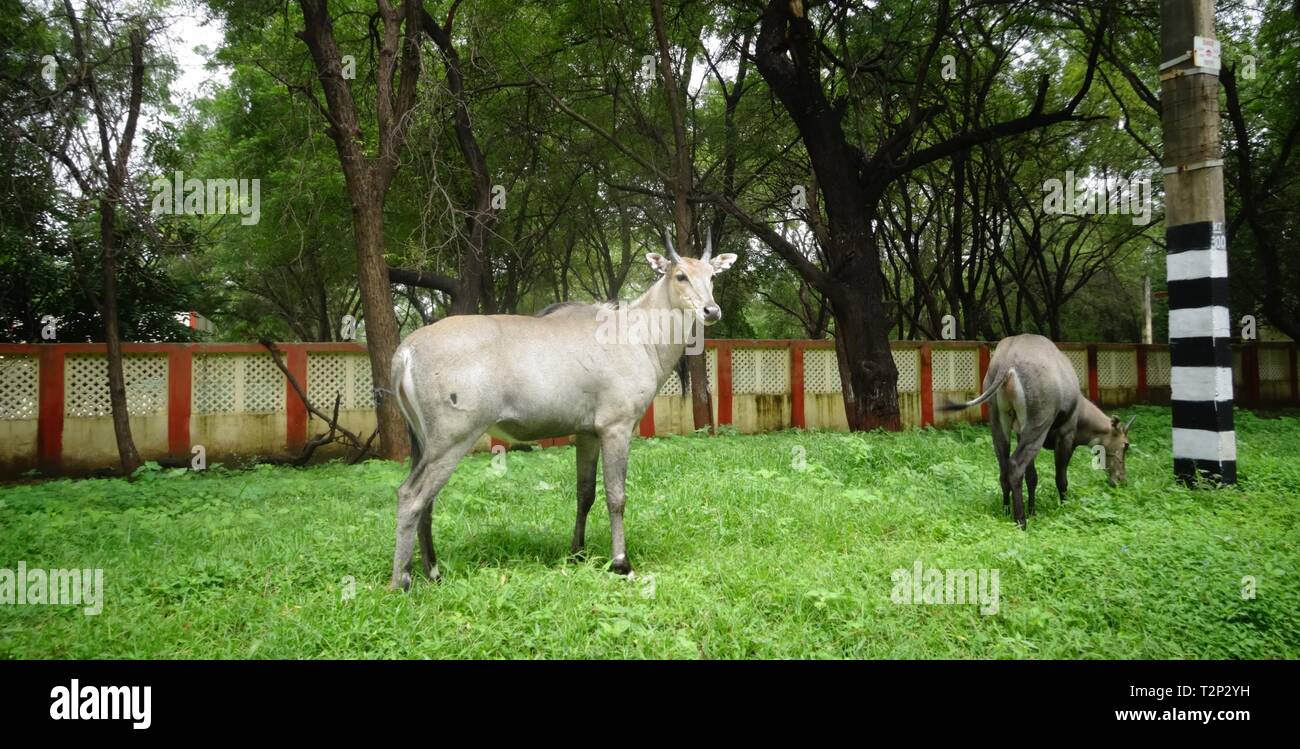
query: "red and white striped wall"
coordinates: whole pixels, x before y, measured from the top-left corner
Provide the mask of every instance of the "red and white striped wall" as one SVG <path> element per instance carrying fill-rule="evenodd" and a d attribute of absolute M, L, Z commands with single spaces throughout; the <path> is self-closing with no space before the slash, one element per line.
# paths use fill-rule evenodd
<path fill-rule="evenodd" d="M 209 462 L 294 450 L 320 429 L 261 346 L 245 344 L 125 344 L 124 364 L 133 433 L 144 459 L 188 458 L 195 445 L 204 445 Z M 52 473 L 85 471 L 114 466 L 117 458 L 108 403 L 103 344 L 0 344 L 0 475 L 13 476 L 35 467 Z M 831 341 L 718 339 L 706 342 L 708 378 L 716 423 L 750 434 L 788 428 L 845 430 L 839 370 Z M 954 420 L 980 420 L 979 411 L 945 414 L 937 406 L 975 397 L 987 370 L 991 345 L 979 341 L 894 342 L 891 349 L 899 372 L 898 390 L 901 420 L 908 427 L 940 426 Z M 1171 345 L 1058 344 L 1079 375 L 1082 393 L 1108 408 L 1137 403 L 1165 403 L 1187 363 Z M 279 343 L 283 359 L 318 408 L 328 411 L 339 398 L 341 421 L 353 431 L 369 433 L 375 426 L 373 390 L 365 347 L 351 343 Z M 1300 402 L 1294 343 L 1254 343 L 1227 348 L 1228 375 L 1247 406 Z M 689 397 L 674 373 L 644 415 L 638 431 L 641 437 L 690 433 L 694 428 Z M 568 437 L 542 441 L 543 446 L 567 444 Z M 1215 443 L 1190 448 L 1214 450 Z"/>

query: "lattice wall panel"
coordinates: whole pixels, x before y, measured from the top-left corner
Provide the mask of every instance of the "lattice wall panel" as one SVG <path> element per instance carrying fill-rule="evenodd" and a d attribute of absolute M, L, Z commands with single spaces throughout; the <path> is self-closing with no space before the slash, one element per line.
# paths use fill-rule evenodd
<path fill-rule="evenodd" d="M 1168 351 L 1148 351 L 1147 358 L 1147 383 L 1149 387 L 1168 387 L 1170 383 L 1170 355 Z"/>
<path fill-rule="evenodd" d="M 674 368 L 665 381 L 658 394 L 662 396 L 679 397 L 684 395 L 682 382 Z M 706 350 L 706 367 L 708 387 L 711 394 L 716 395 L 715 385 L 717 376 L 717 349 L 711 348 Z"/>
<path fill-rule="evenodd" d="M 1290 370 L 1289 351 L 1282 349 L 1260 349 L 1259 354 L 1259 369 L 1261 382 L 1275 382 L 1288 381 L 1290 376 Z"/>
<path fill-rule="evenodd" d="M 110 415 L 112 411 L 109 392 L 107 358 L 101 355 L 73 355 L 65 359 L 65 416 L 79 418 L 92 418 Z M 125 381 L 128 413 L 134 417 L 165 413 L 167 405 L 167 386 L 168 368 L 166 355 L 129 355 L 123 357 L 123 372 Z"/>
<path fill-rule="evenodd" d="M 38 385 L 39 365 L 36 357 L 22 356 L 2 356 L 0 360 L 0 419 L 9 420 L 37 419 L 38 414 Z"/>
<path fill-rule="evenodd" d="M 242 367 L 238 357 L 231 355 L 194 355 L 192 366 L 193 377 L 192 388 L 192 413 L 222 413 L 235 412 L 236 367 L 240 368 L 242 375 Z"/>
<path fill-rule="evenodd" d="M 244 410 L 248 412 L 276 412 L 285 410 L 286 381 L 283 375 L 275 365 L 270 354 L 245 356 L 244 385 Z"/>
<path fill-rule="evenodd" d="M 328 413 L 332 411 L 335 400 L 338 396 L 342 396 L 340 409 L 354 409 L 355 395 L 350 360 L 358 357 L 342 354 L 322 354 L 310 353 L 308 357 L 308 396 L 316 407 Z"/>
<path fill-rule="evenodd" d="M 1070 362 L 1075 372 L 1079 382 L 1081 392 L 1086 395 L 1088 391 L 1088 383 L 1087 350 L 1067 350 L 1062 352 Z"/>
<path fill-rule="evenodd" d="M 375 399 L 373 389 L 373 383 L 371 367 L 367 356 L 352 355 L 347 357 L 352 372 L 353 392 L 352 400 L 353 408 L 364 409 L 375 409 Z"/>
<path fill-rule="evenodd" d="M 977 350 L 959 350 L 937 349 L 932 352 L 932 390 L 937 391 L 954 391 L 979 390 Z"/>
<path fill-rule="evenodd" d="M 832 349 L 805 349 L 804 354 L 804 384 L 806 392 L 819 393 L 842 393 L 842 385 L 838 365 L 836 351 Z"/>
<path fill-rule="evenodd" d="M 1123 351 L 1102 350 L 1098 352 L 1098 384 L 1100 388 L 1131 388 L 1137 386 L 1137 366 L 1136 351 Z"/>
<path fill-rule="evenodd" d="M 920 392 L 920 369 L 919 350 L 908 348 L 906 349 L 895 349 L 891 351 L 898 374 L 897 388 L 898 392 Z"/>
<path fill-rule="evenodd" d="M 783 394 L 789 392 L 789 351 L 785 349 L 735 349 L 732 354 L 733 380 L 733 392 L 737 394 Z"/>
<path fill-rule="evenodd" d="M 285 410 L 286 383 L 283 375 L 275 365 L 269 354 L 208 354 L 194 356 L 193 363 L 192 409 L 194 413 L 271 413 Z"/>
<path fill-rule="evenodd" d="M 669 374 L 658 394 L 662 396 L 678 397 L 682 395 L 682 382 L 675 370 Z"/>

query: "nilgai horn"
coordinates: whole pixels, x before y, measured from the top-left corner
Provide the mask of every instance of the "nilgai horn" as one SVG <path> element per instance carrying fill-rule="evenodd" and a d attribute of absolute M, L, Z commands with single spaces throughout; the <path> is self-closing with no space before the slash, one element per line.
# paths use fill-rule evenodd
<path fill-rule="evenodd" d="M 957 411 L 992 401 L 989 413 L 995 454 L 999 463 L 1004 509 L 1014 494 L 1014 517 L 1023 529 L 1026 524 L 1021 481 L 1027 480 L 1029 491 L 1028 514 L 1034 515 L 1037 477 L 1034 460 L 1044 445 L 1055 452 L 1056 483 L 1062 504 L 1065 500 L 1068 483 L 1067 466 L 1076 447 L 1103 445 L 1109 482 L 1113 486 L 1126 480 L 1125 459 L 1129 445 L 1128 432 L 1136 417 L 1123 424 L 1118 417 L 1110 417 L 1080 393 L 1079 380 L 1068 358 L 1048 339 L 1038 335 L 1026 334 L 1004 338 L 996 347 L 983 383 L 983 394 L 970 402 L 945 405 L 942 410 Z M 1010 450 L 1009 432 L 1017 432 L 1018 438 L 1014 454 Z"/>
<path fill-rule="evenodd" d="M 660 276 L 646 292 L 615 313 L 613 306 L 570 303 L 551 305 L 536 316 L 496 315 L 450 317 L 410 334 L 394 354 L 392 377 L 396 399 L 412 436 L 412 469 L 398 490 L 396 541 L 391 586 L 408 590 L 414 537 L 418 528 L 425 575 L 434 580 L 440 578 L 431 536 L 431 514 L 435 498 L 462 457 L 485 432 L 507 440 L 526 441 L 576 434 L 577 462 L 577 516 L 570 550 L 575 554 L 583 550 L 587 514 L 595 498 L 598 457 L 603 463 L 605 491 L 612 532 L 611 568 L 625 575 L 630 572 L 623 531 L 624 491 L 630 439 L 646 409 L 683 354 L 686 343 L 683 333 L 698 319 L 707 324 L 720 320 L 721 312 L 712 295 L 713 275 L 730 267 L 737 257 L 729 253 L 708 260 L 679 257 L 669 242 L 669 258 L 651 252 L 645 257 Z M 609 334 L 610 318 L 663 320 L 683 317 L 677 335 L 656 335 L 655 328 L 628 336 Z"/>

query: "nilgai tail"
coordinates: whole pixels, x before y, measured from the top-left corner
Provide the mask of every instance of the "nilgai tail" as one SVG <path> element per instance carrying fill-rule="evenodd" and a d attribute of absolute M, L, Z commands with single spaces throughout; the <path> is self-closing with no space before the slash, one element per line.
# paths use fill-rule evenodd
<path fill-rule="evenodd" d="M 981 405 L 996 395 L 997 390 L 1003 386 L 1009 376 L 1015 372 L 1013 368 L 1003 373 L 995 382 L 990 385 L 986 385 L 986 389 L 976 398 L 970 401 L 964 402 L 950 402 L 941 406 L 941 410 L 946 412 L 959 411 Z"/>

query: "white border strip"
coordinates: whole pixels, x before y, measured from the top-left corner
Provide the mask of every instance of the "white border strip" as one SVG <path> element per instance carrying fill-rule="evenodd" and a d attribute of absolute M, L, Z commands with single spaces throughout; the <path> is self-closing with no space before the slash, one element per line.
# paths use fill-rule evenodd
<path fill-rule="evenodd" d="M 1162 62 L 1157 69 L 1162 72 L 1167 69 L 1192 58 L 1192 53 L 1189 51 L 1175 58 Z"/>
<path fill-rule="evenodd" d="M 1233 376 L 1232 369 L 1227 367 L 1210 367 L 1171 367 L 1170 375 L 1171 399 L 1175 401 L 1227 401 L 1233 398 Z"/>
<path fill-rule="evenodd" d="M 1235 431 L 1219 432 L 1204 430 L 1173 428 L 1172 454 L 1174 458 L 1195 459 L 1218 462 L 1236 461 Z"/>
<path fill-rule="evenodd" d="M 1184 76 L 1191 75 L 1209 75 L 1220 76 L 1220 68 L 1216 68 L 1204 66 L 1199 66 L 1166 71 L 1163 71 L 1158 75 L 1161 82 Z"/>
<path fill-rule="evenodd" d="M 1228 274 L 1228 256 L 1226 250 L 1218 249 L 1206 249 L 1202 250 L 1190 250 L 1166 255 L 1167 281 L 1177 281 L 1204 278 L 1226 278 Z"/>
<path fill-rule="evenodd" d="M 1167 166 L 1162 168 L 1162 174 L 1167 175 L 1193 171 L 1206 168 L 1222 167 L 1224 163 L 1223 159 L 1212 159 L 1184 165 Z"/>
<path fill-rule="evenodd" d="M 1230 316 L 1226 306 L 1207 306 L 1198 308 L 1174 309 L 1169 311 L 1169 339 L 1204 337 L 1230 338 Z"/>

